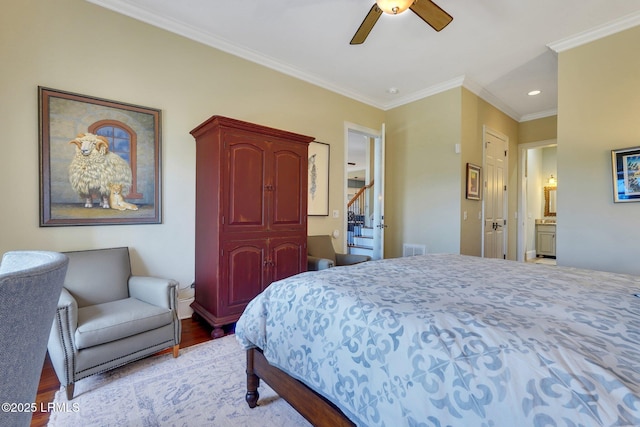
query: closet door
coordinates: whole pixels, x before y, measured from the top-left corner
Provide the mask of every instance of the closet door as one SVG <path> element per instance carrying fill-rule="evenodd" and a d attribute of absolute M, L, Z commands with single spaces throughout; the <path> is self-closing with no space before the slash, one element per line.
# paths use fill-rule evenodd
<path fill-rule="evenodd" d="M 485 184 L 483 197 L 484 209 L 484 239 L 483 256 L 489 258 L 499 258 L 506 259 L 507 201 L 507 190 L 506 185 L 508 166 L 508 141 L 507 137 L 496 132 L 485 129 L 484 180 Z"/>

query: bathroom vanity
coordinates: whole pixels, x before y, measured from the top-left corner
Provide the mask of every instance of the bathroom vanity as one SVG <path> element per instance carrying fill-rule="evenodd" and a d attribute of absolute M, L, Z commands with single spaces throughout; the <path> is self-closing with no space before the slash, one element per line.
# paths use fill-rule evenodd
<path fill-rule="evenodd" d="M 537 256 L 541 256 L 556 257 L 556 219 L 538 219 L 535 221 L 536 243 L 536 252 Z"/>

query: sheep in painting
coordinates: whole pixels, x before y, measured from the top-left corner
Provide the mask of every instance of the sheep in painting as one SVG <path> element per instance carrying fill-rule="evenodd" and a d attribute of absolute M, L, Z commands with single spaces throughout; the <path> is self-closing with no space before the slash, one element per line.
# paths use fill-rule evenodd
<path fill-rule="evenodd" d="M 132 180 L 131 168 L 127 162 L 115 153 L 109 152 L 109 144 L 107 138 L 89 133 L 81 133 L 69 143 L 75 145 L 75 155 L 69 167 L 69 179 L 72 187 L 85 201 L 85 207 L 90 209 L 93 205 L 93 195 L 99 196 L 100 204 L 103 208 L 109 208 L 110 184 L 122 185 L 124 194 L 128 193 Z"/>

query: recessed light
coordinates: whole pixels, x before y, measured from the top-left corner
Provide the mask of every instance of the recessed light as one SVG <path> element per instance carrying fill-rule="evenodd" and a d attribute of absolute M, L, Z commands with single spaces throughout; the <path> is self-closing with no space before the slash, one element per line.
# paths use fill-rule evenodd
<path fill-rule="evenodd" d="M 534 96 L 539 94 L 542 92 L 539 90 L 533 90 L 529 92 L 528 93 L 529 96 Z"/>
<path fill-rule="evenodd" d="M 387 93 L 394 95 L 399 93 L 399 89 L 395 87 L 391 87 L 391 88 L 386 89 Z"/>

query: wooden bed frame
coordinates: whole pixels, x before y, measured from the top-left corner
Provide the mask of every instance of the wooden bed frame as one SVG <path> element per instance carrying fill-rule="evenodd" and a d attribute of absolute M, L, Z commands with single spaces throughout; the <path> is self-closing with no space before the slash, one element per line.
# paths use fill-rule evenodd
<path fill-rule="evenodd" d="M 355 425 L 332 403 L 306 386 L 306 385 L 277 368 L 269 364 L 260 349 L 253 348 L 246 351 L 246 358 L 247 389 L 246 400 L 250 408 L 256 408 L 259 397 L 258 387 L 260 383 L 260 379 L 264 380 L 277 394 L 287 402 L 306 419 L 316 427 L 354 427 Z"/>

